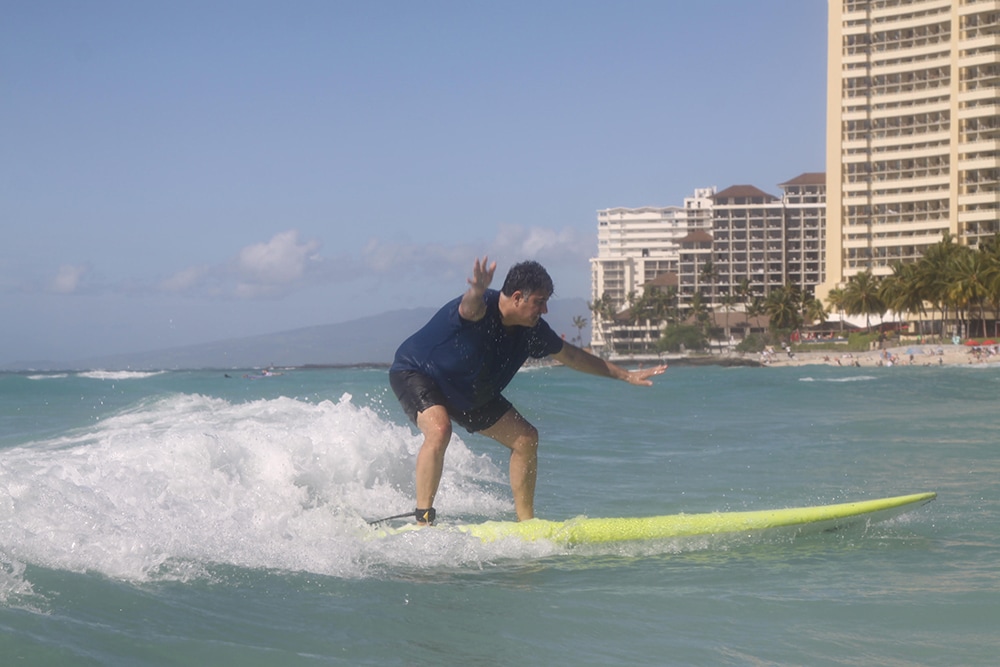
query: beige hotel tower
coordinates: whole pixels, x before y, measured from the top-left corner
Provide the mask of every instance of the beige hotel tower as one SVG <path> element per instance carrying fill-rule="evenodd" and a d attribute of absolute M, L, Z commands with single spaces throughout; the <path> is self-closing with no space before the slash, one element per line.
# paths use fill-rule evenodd
<path fill-rule="evenodd" d="M 944 233 L 950 233 L 961 243 L 971 245 L 1000 231 L 1000 25 L 1000 0 L 828 0 L 829 12 L 827 122 L 827 204 L 826 280 L 821 293 L 844 283 L 850 276 L 870 269 L 877 275 L 888 275 L 895 261 L 916 261 L 926 247 L 940 241 Z"/>

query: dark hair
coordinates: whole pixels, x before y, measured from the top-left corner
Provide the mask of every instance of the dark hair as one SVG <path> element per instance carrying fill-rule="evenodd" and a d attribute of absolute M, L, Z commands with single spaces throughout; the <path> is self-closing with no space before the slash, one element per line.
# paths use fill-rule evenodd
<path fill-rule="evenodd" d="M 527 294 L 539 292 L 551 296 L 554 291 L 553 281 L 543 266 L 537 262 L 529 260 L 513 265 L 508 272 L 501 291 L 505 296 L 511 296 L 517 291 L 521 291 Z"/>

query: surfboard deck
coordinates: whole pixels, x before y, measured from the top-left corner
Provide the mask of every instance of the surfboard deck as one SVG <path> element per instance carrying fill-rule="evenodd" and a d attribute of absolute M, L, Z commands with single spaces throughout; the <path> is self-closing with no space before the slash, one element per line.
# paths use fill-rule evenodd
<path fill-rule="evenodd" d="M 663 515 L 650 517 L 587 518 L 579 517 L 563 521 L 552 521 L 537 518 L 521 522 L 496 521 L 440 527 L 466 533 L 487 542 L 510 538 L 526 541 L 548 540 L 554 543 L 567 545 L 664 539 L 682 537 L 756 532 L 786 527 L 807 527 L 817 530 L 840 528 L 861 521 L 883 521 L 920 507 L 936 498 L 936 492 L 928 492 L 871 500 L 818 506 L 750 511 Z M 389 534 L 418 528 L 411 524 L 400 528 L 382 528 L 382 532 Z"/>

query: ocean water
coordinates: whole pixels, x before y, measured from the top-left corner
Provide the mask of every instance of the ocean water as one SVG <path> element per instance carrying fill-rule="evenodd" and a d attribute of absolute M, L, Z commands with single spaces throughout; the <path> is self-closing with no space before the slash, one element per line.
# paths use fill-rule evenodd
<path fill-rule="evenodd" d="M 937 490 L 937 501 L 889 522 L 818 535 L 743 535 L 576 548 L 514 541 L 486 544 L 433 528 L 376 539 L 365 521 L 413 508 L 413 461 L 420 441 L 388 389 L 385 370 L 292 370 L 270 378 L 245 379 L 242 372 L 0 374 L 0 657 L 9 665 L 575 665 L 995 665 L 1000 647 L 1000 365 L 952 367 L 832 368 L 672 368 L 651 388 L 637 388 L 552 367 L 519 373 L 507 395 L 542 432 L 536 513 L 552 519 L 789 507 Z M 445 522 L 513 518 L 503 449 L 492 441 L 460 432 L 450 446 L 436 508 Z"/>

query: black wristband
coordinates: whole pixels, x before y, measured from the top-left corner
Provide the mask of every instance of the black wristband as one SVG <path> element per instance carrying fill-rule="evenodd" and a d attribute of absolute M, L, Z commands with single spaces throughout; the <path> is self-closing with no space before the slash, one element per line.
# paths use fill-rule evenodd
<path fill-rule="evenodd" d="M 436 510 L 433 508 L 423 509 L 417 508 L 414 513 L 414 515 L 419 523 L 432 524 L 436 518 Z"/>

